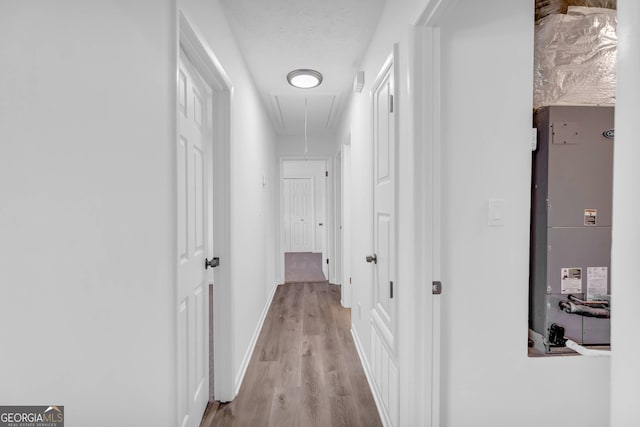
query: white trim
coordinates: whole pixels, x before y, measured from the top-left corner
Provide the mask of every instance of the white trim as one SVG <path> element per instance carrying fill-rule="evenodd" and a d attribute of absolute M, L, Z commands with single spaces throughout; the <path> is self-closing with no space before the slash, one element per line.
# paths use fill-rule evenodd
<path fill-rule="evenodd" d="M 216 57 L 207 45 L 203 42 L 204 38 L 192 27 L 182 12 L 178 10 L 178 34 L 177 57 L 182 49 L 202 77 L 213 89 L 214 113 L 212 117 L 214 133 L 214 185 L 213 192 L 221 203 L 214 204 L 214 213 L 213 232 L 216 238 L 213 256 L 219 256 L 222 264 L 214 270 L 214 283 L 224 284 L 225 286 L 214 286 L 214 393 L 216 400 L 229 401 L 233 399 L 233 376 L 232 372 L 233 360 L 233 312 L 230 261 L 230 173 L 231 107 L 233 88 L 230 80 Z M 176 60 L 176 81 L 178 77 L 178 66 Z"/>
<path fill-rule="evenodd" d="M 244 355 L 240 368 L 235 377 L 234 396 L 238 395 L 241 386 L 256 345 L 265 320 L 272 303 L 274 297 L 278 286 L 278 284 L 274 284 L 261 315 L 248 347 Z"/>
<path fill-rule="evenodd" d="M 196 68 L 203 71 L 202 77 L 217 90 L 226 90 L 231 91 L 233 86 L 221 64 L 211 49 L 202 42 L 205 38 L 201 36 L 197 30 L 192 27 L 182 12 L 183 11 L 179 11 L 179 43 L 183 48 Z"/>
<path fill-rule="evenodd" d="M 332 184 L 333 192 L 333 208 L 331 211 L 333 220 L 332 224 L 333 240 L 333 270 L 329 270 L 333 272 L 331 283 L 338 285 L 342 285 L 343 272 L 342 265 L 342 256 L 343 250 L 342 231 L 340 228 L 343 222 L 342 214 L 343 210 L 342 205 L 342 148 L 340 144 L 335 156 L 334 161 L 333 180 Z"/>
<path fill-rule="evenodd" d="M 393 66 L 394 78 L 397 78 L 398 74 L 398 64 L 399 46 L 397 42 L 393 44 L 392 52 L 388 56 L 380 70 L 374 82 L 371 87 L 370 91 L 370 95 L 373 96 Z M 394 83 L 393 92 L 391 95 L 396 96 L 397 93 L 395 81 Z M 395 111 L 395 106 L 397 106 L 397 100 L 394 100 L 394 113 Z"/>
<path fill-rule="evenodd" d="M 352 308 L 352 289 L 351 278 L 352 274 L 351 257 L 352 246 L 351 239 L 351 225 L 352 223 L 351 210 L 351 132 L 350 131 L 342 148 L 342 171 L 341 175 L 342 187 L 342 200 L 341 205 L 343 212 L 343 226 L 342 233 L 343 237 L 342 260 L 342 277 L 341 300 L 343 307 Z"/>
<path fill-rule="evenodd" d="M 423 366 L 416 366 L 416 374 L 420 377 L 417 383 L 422 385 L 416 392 L 419 401 L 426 402 L 423 406 L 418 405 L 416 417 L 422 425 L 436 427 L 440 425 L 441 403 L 441 297 L 431 295 L 431 282 L 441 279 L 441 158 L 441 112 L 440 81 L 441 59 L 440 25 L 447 13 L 454 7 L 458 0 L 432 0 L 427 6 L 414 25 L 411 35 L 412 66 L 410 72 L 414 85 L 413 114 L 414 120 L 413 125 L 416 166 L 416 232 L 419 237 L 416 251 L 423 262 L 416 265 L 416 277 L 423 285 L 418 288 L 416 296 L 425 309 L 431 306 L 431 310 L 417 310 L 416 315 L 418 350 L 417 363 L 423 362 Z"/>
<path fill-rule="evenodd" d="M 389 427 L 393 426 L 387 412 L 384 408 L 382 397 L 379 395 L 377 387 L 375 387 L 373 379 L 373 373 L 366 357 L 366 354 L 363 349 L 358 335 L 356 329 L 352 327 L 351 330 L 351 334 L 360 360 L 371 392 L 375 402 L 381 420 L 384 427 Z"/>
<path fill-rule="evenodd" d="M 439 27 L 447 12 L 454 7 L 459 0 L 431 0 L 416 22 L 414 26 L 433 27 Z"/>

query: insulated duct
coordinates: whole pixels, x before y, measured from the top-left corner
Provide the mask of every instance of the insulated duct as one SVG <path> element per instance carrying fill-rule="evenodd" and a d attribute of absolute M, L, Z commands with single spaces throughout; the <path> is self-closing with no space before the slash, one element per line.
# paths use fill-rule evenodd
<path fill-rule="evenodd" d="M 615 10 L 601 8 L 569 6 L 566 14 L 551 14 L 539 20 L 535 27 L 534 78 L 534 109 L 547 105 L 615 105 L 616 73 L 617 23 Z"/>
<path fill-rule="evenodd" d="M 536 21 L 545 17 L 551 14 L 567 13 L 568 7 L 572 6 L 593 7 L 615 9 L 617 8 L 617 0 L 536 0 L 535 5 L 535 13 Z"/>

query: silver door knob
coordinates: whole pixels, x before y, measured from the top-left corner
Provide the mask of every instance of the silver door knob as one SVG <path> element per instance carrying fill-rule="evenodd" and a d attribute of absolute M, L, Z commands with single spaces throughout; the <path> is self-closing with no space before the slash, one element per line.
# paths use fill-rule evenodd
<path fill-rule="evenodd" d="M 366 256 L 366 260 L 368 263 L 372 263 L 377 264 L 377 255 L 375 254 L 371 255 Z"/>

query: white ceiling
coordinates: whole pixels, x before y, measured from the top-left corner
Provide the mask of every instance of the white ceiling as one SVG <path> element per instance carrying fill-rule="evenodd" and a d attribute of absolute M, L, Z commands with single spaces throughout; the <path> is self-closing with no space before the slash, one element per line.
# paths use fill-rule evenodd
<path fill-rule="evenodd" d="M 234 34 L 259 91 L 264 98 L 276 130 L 281 134 L 301 134 L 304 130 L 304 106 L 306 97 L 308 105 L 308 133 L 321 133 L 334 131 L 346 100 L 353 89 L 353 82 L 361 59 L 376 27 L 385 0 L 221 0 Z M 298 89 L 289 85 L 286 79 L 287 73 L 297 68 L 308 68 L 317 70 L 323 74 L 323 83 L 315 89 Z"/>

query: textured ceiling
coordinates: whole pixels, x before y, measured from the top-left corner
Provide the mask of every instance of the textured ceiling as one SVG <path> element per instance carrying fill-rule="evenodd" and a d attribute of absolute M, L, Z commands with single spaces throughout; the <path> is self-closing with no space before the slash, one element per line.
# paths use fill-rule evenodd
<path fill-rule="evenodd" d="M 304 106 L 306 97 L 308 104 L 308 124 L 310 133 L 329 132 L 333 131 L 352 87 L 357 68 L 378 22 L 385 0 L 221 0 L 232 29 L 249 68 L 269 110 L 275 129 L 282 134 L 301 134 L 304 128 Z M 319 70 L 325 76 L 322 85 L 317 88 L 304 90 L 291 87 L 286 80 L 287 72 L 298 68 L 309 68 Z"/>

